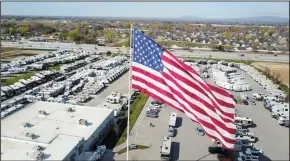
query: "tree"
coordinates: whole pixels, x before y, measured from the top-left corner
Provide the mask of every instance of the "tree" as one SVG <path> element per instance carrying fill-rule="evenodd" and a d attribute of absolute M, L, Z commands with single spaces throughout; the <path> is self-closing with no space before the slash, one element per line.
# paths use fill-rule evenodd
<path fill-rule="evenodd" d="M 226 32 L 225 35 L 225 37 L 228 41 L 231 37 L 231 33 L 230 32 Z"/>
<path fill-rule="evenodd" d="M 265 74 L 268 78 L 271 74 L 270 69 L 267 67 L 265 67 Z"/>
<path fill-rule="evenodd" d="M 62 40 L 66 40 L 66 39 L 68 35 L 67 33 L 61 33 L 58 35 L 58 39 Z"/>
<path fill-rule="evenodd" d="M 89 29 L 87 25 L 84 27 L 84 33 L 86 36 L 89 32 Z"/>
<path fill-rule="evenodd" d="M 271 36 L 275 33 L 275 30 L 271 29 L 272 30 L 268 31 L 268 35 Z"/>
<path fill-rule="evenodd" d="M 75 40 L 80 38 L 80 33 L 77 31 L 72 31 L 68 33 L 68 37 L 72 40 L 75 41 Z"/>
<path fill-rule="evenodd" d="M 280 82 L 281 84 L 281 77 L 280 73 L 276 72 L 275 71 L 272 75 L 273 80 L 274 82 L 279 84 Z"/>
<path fill-rule="evenodd" d="M 108 31 L 105 33 L 105 37 L 109 43 L 112 43 L 114 39 L 114 37 L 112 33 Z"/>
<path fill-rule="evenodd" d="M 223 45 L 219 45 L 218 48 L 219 51 L 225 51 L 224 48 L 224 46 Z"/>
<path fill-rule="evenodd" d="M 112 52 L 111 51 L 107 51 L 106 54 L 107 56 L 111 56 L 112 54 Z"/>
<path fill-rule="evenodd" d="M 255 41 L 254 40 L 252 47 L 255 51 L 256 50 L 259 48 L 259 42 Z"/>
<path fill-rule="evenodd" d="M 247 36 L 246 39 L 248 41 L 252 40 L 252 37 L 251 36 Z"/>
<path fill-rule="evenodd" d="M 11 35 L 15 35 L 16 33 L 16 29 L 12 28 L 9 28 L 9 34 Z"/>

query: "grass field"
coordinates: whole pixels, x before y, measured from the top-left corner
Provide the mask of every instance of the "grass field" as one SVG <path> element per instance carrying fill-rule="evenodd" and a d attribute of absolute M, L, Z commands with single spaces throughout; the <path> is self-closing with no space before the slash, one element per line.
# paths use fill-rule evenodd
<path fill-rule="evenodd" d="M 145 105 L 149 97 L 149 96 L 144 93 L 141 93 L 131 106 L 131 111 L 132 111 L 130 115 L 130 123 L 129 127 L 130 131 L 131 131 L 140 114 L 143 109 L 143 108 Z M 116 145 L 116 146 L 121 144 L 125 142 L 127 138 L 127 128 L 126 128 L 123 133 Z"/>
<path fill-rule="evenodd" d="M 14 84 L 16 82 L 21 79 L 28 79 L 36 74 L 34 73 L 36 72 L 29 72 L 27 73 L 21 74 L 17 74 L 12 77 L 8 78 L 6 81 L 2 81 L 2 78 L 1 81 L 1 85 L 7 86 L 10 85 Z"/>
<path fill-rule="evenodd" d="M 289 85 L 289 63 L 274 63 L 266 62 L 268 63 L 264 62 L 256 62 L 252 63 L 252 65 L 264 71 L 267 66 L 270 69 L 271 73 L 278 73 L 280 76 L 281 80 Z"/>

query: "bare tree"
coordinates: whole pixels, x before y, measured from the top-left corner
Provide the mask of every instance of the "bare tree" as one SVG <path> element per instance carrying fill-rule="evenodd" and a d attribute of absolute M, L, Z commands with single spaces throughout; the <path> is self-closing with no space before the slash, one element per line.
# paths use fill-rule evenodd
<path fill-rule="evenodd" d="M 265 74 L 268 78 L 271 74 L 270 68 L 266 67 L 265 68 Z"/>
<path fill-rule="evenodd" d="M 281 81 L 281 77 L 280 73 L 276 72 L 275 71 L 272 75 L 272 77 L 275 83 L 280 83 Z"/>

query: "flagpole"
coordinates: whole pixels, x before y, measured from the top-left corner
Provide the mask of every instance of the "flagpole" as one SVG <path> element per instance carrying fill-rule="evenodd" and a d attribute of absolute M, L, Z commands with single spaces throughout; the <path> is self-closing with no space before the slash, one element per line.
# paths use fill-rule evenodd
<path fill-rule="evenodd" d="M 127 153 L 126 159 L 127 157 L 127 161 L 129 160 L 129 145 L 130 129 L 130 120 L 129 122 L 130 116 L 130 112 L 131 96 L 131 78 L 132 62 L 132 49 L 133 29 L 133 25 L 131 22 L 130 29 L 130 43 L 129 47 L 130 45 L 129 51 L 130 57 L 129 64 L 130 62 L 129 75 L 129 87 L 128 96 L 129 96 L 127 114 L 127 151 L 126 155 Z"/>

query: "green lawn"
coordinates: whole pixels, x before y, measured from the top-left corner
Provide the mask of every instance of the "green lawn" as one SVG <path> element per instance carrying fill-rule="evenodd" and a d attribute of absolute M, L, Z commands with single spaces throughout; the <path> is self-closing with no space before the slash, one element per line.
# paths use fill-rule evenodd
<path fill-rule="evenodd" d="M 22 74 L 17 74 L 10 78 L 9 78 L 4 82 L 3 83 L 1 79 L 1 84 L 6 86 L 14 84 L 16 82 L 21 79 L 28 79 L 36 74 L 34 73 L 36 72 L 30 72 Z"/>
<path fill-rule="evenodd" d="M 118 43 L 116 45 L 116 47 L 129 47 L 130 45 L 130 41 L 128 40 L 120 43 Z"/>
<path fill-rule="evenodd" d="M 56 66 L 49 67 L 49 70 L 55 70 L 59 71 L 61 67 L 60 65 L 56 65 Z"/>
<path fill-rule="evenodd" d="M 143 93 L 141 93 L 135 101 L 131 104 L 130 108 L 131 108 L 130 120 L 129 127 L 130 125 L 129 130 L 131 131 L 140 114 L 143 109 L 143 108 L 145 105 L 149 97 L 147 94 Z M 126 128 L 123 133 L 116 145 L 116 146 L 121 144 L 125 142 L 127 138 L 127 128 Z"/>
<path fill-rule="evenodd" d="M 130 149 L 129 147 L 130 152 L 132 150 L 142 149 L 145 149 L 150 148 L 148 146 L 138 145 L 136 145 L 136 149 Z M 120 154 L 118 155 L 125 153 L 127 151 L 127 147 L 123 149 L 116 153 Z"/>

